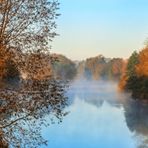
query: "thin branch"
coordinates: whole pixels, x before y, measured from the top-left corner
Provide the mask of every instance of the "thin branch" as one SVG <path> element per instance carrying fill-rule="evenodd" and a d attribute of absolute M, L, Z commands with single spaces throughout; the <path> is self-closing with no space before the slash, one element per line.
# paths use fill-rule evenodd
<path fill-rule="evenodd" d="M 15 120 L 10 122 L 10 123 L 3 126 L 0 126 L 0 129 L 6 128 L 14 124 L 20 120 L 23 120 L 30 116 L 32 113 L 30 113 L 25 116 L 15 119 Z"/>

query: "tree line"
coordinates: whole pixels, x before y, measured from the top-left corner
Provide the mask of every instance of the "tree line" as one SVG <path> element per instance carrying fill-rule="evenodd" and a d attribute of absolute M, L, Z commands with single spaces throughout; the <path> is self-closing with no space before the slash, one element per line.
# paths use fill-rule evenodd
<path fill-rule="evenodd" d="M 107 80 L 114 80 L 118 81 L 121 76 L 122 75 L 125 64 L 124 60 L 121 58 L 105 58 L 104 56 L 100 55 L 99 56 L 86 59 L 87 60 L 78 63 L 77 71 L 78 73 L 78 77 L 82 77 L 91 80 L 98 80 L 102 79 Z"/>

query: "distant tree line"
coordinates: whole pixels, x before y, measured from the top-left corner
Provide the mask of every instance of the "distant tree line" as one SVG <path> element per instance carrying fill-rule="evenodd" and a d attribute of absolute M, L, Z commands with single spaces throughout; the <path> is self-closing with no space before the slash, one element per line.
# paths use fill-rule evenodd
<path fill-rule="evenodd" d="M 123 70 L 123 66 L 124 68 L 125 64 L 124 60 L 120 58 L 116 58 L 110 59 L 106 58 L 101 55 L 96 57 L 86 59 L 86 61 L 83 61 L 78 64 L 78 68 L 79 77 L 82 76 L 87 79 L 94 80 L 104 79 L 109 80 L 119 80 L 120 76 L 121 77 Z"/>

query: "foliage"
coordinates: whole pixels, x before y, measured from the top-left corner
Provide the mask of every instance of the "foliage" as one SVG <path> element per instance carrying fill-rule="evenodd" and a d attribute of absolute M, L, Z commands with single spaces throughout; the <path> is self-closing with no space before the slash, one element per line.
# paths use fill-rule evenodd
<path fill-rule="evenodd" d="M 130 90 L 135 89 L 132 87 L 137 87 L 135 82 L 137 81 L 136 69 L 136 65 L 137 65 L 139 60 L 138 58 L 139 56 L 137 52 L 135 51 L 134 51 L 128 60 L 127 65 L 126 63 L 126 68 L 124 69 L 122 77 L 119 84 L 120 89 L 123 90 L 123 89 Z"/>
<path fill-rule="evenodd" d="M 84 69 L 84 75 L 86 78 L 98 80 L 99 79 L 103 69 L 103 66 L 105 63 L 104 57 L 101 55 L 99 55 L 99 56 L 91 58 L 86 59 Z"/>
<path fill-rule="evenodd" d="M 25 61 L 23 65 L 22 66 L 23 68 L 21 70 L 22 76 L 26 79 L 31 79 L 40 80 L 47 79 L 51 78 L 52 74 L 51 61 L 50 55 L 49 53 L 39 52 L 36 52 L 32 53 L 24 54 L 24 61 Z"/>
<path fill-rule="evenodd" d="M 53 75 L 57 78 L 65 80 L 70 80 L 74 79 L 74 78 L 76 75 L 77 71 L 75 63 L 73 62 L 69 59 L 62 55 L 56 54 L 50 56 L 53 56 L 55 58 L 56 56 L 57 61 L 52 65 Z"/>
<path fill-rule="evenodd" d="M 135 50 L 130 57 L 128 61 L 127 68 L 126 72 L 128 77 L 130 78 L 135 76 L 136 74 L 136 66 L 138 63 L 139 60 L 138 57 L 139 59 L 138 54 Z"/>
<path fill-rule="evenodd" d="M 19 80 L 20 78 L 20 74 L 19 70 L 18 70 L 16 65 L 12 60 L 8 60 L 5 67 L 6 72 L 5 73 L 4 79 L 9 80 L 7 81 L 12 80 Z"/>
<path fill-rule="evenodd" d="M 126 89 L 128 77 L 127 76 L 125 73 L 125 70 L 123 74 L 121 77 L 118 85 L 119 91 L 122 91 Z"/>
<path fill-rule="evenodd" d="M 1 0 L 0 3 L 0 23 L 1 21 L 0 30 L 0 45 L 3 46 L 9 50 L 13 47 L 17 48 L 18 49 L 27 51 L 47 49 L 48 42 L 57 34 L 52 30 L 56 27 L 55 20 L 58 15 L 56 11 L 58 8 L 59 3 L 57 1 L 39 0 L 9 0 Z"/>
<path fill-rule="evenodd" d="M 45 115 L 52 113 L 60 122 L 64 114 L 62 110 L 65 107 L 67 98 L 64 96 L 65 90 L 65 84 L 60 81 L 57 81 L 51 78 L 50 58 L 48 49 L 50 48 L 50 42 L 56 35 L 55 31 L 56 25 L 55 20 L 59 15 L 57 12 L 59 4 L 58 1 L 40 0 L 0 0 L 0 79 L 7 79 L 17 77 L 21 78 L 18 84 L 19 87 L 14 86 L 14 82 L 12 87 L 2 87 L 0 90 L 0 147 L 10 147 L 14 148 L 21 147 L 35 147 L 46 142 L 41 135 L 41 125 L 46 125 Z M 22 79 L 22 73 L 27 75 L 25 79 L 26 80 Z"/>
<path fill-rule="evenodd" d="M 136 67 L 136 71 L 139 77 L 140 76 L 146 76 L 147 78 L 148 74 L 148 47 L 144 48 L 139 54 L 139 63 Z"/>
<path fill-rule="evenodd" d="M 147 76 L 148 68 L 148 61 L 147 63 L 148 55 L 148 49 L 146 48 L 145 48 L 138 54 L 135 52 L 132 54 L 128 61 L 127 67 L 125 73 L 122 78 L 120 82 L 120 88 L 124 89 L 131 92 L 133 97 L 137 99 L 148 99 L 148 74 Z"/>
<path fill-rule="evenodd" d="M 105 78 L 110 79 L 119 80 L 121 76 L 123 71 L 124 63 L 123 59 L 119 58 L 115 58 L 111 59 L 108 63 L 107 61 L 106 66 L 104 70 L 104 74 L 103 72 Z"/>
<path fill-rule="evenodd" d="M 55 20 L 59 14 L 57 14 L 57 11 L 59 4 L 57 1 L 39 0 L 16 0 L 0 0 L 0 65 L 1 73 L 2 77 L 5 73 L 5 69 L 4 69 L 6 61 L 11 58 L 10 53 L 15 50 L 14 54 L 17 56 L 17 53 L 27 52 L 42 51 L 48 51 L 49 47 L 49 44 L 52 39 L 56 34 L 54 30 L 55 30 L 56 26 Z M 23 68 L 24 61 L 21 61 L 22 59 L 20 54 L 19 60 L 17 59 L 13 59 L 13 58 L 10 60 L 15 60 L 15 62 L 19 69 Z"/>
<path fill-rule="evenodd" d="M 123 59 L 119 58 L 108 59 L 100 55 L 100 56 L 95 57 L 87 59 L 86 61 L 81 62 L 78 66 L 78 72 L 86 78 L 89 79 L 96 79 L 94 80 L 103 79 L 111 79 L 118 80 L 122 74 L 123 68 L 125 64 L 124 63 Z"/>
<path fill-rule="evenodd" d="M 101 55 L 93 58 L 91 58 L 86 60 L 86 69 L 91 70 L 89 71 L 93 74 L 92 77 L 93 79 L 97 80 L 101 77 L 103 69 L 104 69 L 105 62 L 105 58 Z"/>

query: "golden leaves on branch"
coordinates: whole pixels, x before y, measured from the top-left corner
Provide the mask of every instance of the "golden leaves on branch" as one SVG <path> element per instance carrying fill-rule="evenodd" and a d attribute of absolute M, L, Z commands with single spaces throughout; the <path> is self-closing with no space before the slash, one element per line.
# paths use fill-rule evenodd
<path fill-rule="evenodd" d="M 37 52 L 35 53 L 26 54 L 25 57 L 25 61 L 26 61 L 23 68 L 22 69 L 22 76 L 26 79 L 43 80 L 49 78 L 51 78 L 52 74 L 52 69 L 50 65 L 51 65 L 50 62 L 50 55 L 42 52 Z"/>

